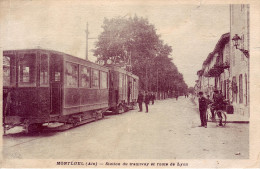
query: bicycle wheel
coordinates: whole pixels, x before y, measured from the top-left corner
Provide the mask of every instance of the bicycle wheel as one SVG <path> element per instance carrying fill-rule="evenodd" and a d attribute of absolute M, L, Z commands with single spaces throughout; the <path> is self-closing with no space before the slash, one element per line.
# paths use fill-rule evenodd
<path fill-rule="evenodd" d="M 217 126 L 225 126 L 226 124 L 226 116 L 225 112 L 221 111 L 223 110 L 220 110 L 216 111 L 215 119 L 217 121 L 215 121 Z"/>
<path fill-rule="evenodd" d="M 224 111 L 220 112 L 222 113 L 222 118 L 223 116 L 222 121 L 223 126 L 227 125 L 226 124 L 227 117 L 225 112 Z"/>

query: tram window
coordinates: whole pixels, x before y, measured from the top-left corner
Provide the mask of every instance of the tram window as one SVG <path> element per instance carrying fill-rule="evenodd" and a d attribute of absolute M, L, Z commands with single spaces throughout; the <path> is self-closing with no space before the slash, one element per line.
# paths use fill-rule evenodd
<path fill-rule="evenodd" d="M 48 61 L 48 56 L 46 54 L 42 54 L 44 55 L 41 55 L 40 60 L 41 58 L 40 65 L 41 63 L 40 70 L 40 86 L 48 86 L 49 75 L 49 71 L 48 66 L 49 68 Z"/>
<path fill-rule="evenodd" d="M 52 82 L 60 82 L 62 80 L 61 77 L 62 68 L 63 64 L 62 57 L 61 55 L 53 54 L 51 54 L 50 57 L 50 63 L 49 61 L 50 67 L 50 77 L 52 78 L 50 78 Z"/>
<path fill-rule="evenodd" d="M 100 88 L 102 89 L 106 89 L 107 87 L 107 73 L 105 72 L 101 72 L 101 76 L 100 80 L 101 78 Z"/>
<path fill-rule="evenodd" d="M 92 71 L 92 88 L 98 88 L 99 86 L 99 71 L 94 69 Z"/>
<path fill-rule="evenodd" d="M 14 86 L 15 84 L 16 78 L 16 74 L 15 57 L 13 56 L 3 56 L 3 86 Z"/>
<path fill-rule="evenodd" d="M 90 70 L 91 72 L 90 68 L 83 66 L 81 66 L 80 69 L 80 76 L 81 74 L 80 81 L 80 87 L 90 88 Z"/>
<path fill-rule="evenodd" d="M 31 86 L 36 86 L 36 55 L 34 54 L 24 54 L 19 56 L 19 86 L 28 86 L 33 87 Z"/>
<path fill-rule="evenodd" d="M 78 65 L 76 64 L 71 63 L 67 62 L 66 67 L 66 86 L 69 87 L 78 87 Z"/>
<path fill-rule="evenodd" d="M 57 82 L 61 80 L 60 77 L 61 77 L 60 72 L 55 72 L 55 77 L 54 81 Z"/>

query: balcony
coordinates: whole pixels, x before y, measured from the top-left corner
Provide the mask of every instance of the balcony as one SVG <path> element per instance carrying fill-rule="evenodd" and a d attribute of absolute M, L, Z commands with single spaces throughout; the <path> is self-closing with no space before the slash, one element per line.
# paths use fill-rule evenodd
<path fill-rule="evenodd" d="M 219 64 L 215 63 L 215 65 L 206 72 L 204 74 L 205 77 L 216 77 L 220 76 L 220 74 L 224 72 L 224 69 L 226 69 L 230 67 L 230 66 L 227 62 L 225 63 L 221 63 Z"/>
<path fill-rule="evenodd" d="M 200 76 L 202 76 L 204 72 L 204 70 L 199 70 L 198 72 L 197 70 L 197 75 Z"/>

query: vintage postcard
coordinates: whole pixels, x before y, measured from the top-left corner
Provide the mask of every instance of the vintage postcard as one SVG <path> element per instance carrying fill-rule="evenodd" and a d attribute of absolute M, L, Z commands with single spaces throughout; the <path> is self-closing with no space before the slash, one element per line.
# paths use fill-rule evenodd
<path fill-rule="evenodd" d="M 0 29 L 1 103 L 1 153 L 0 164 L 2 168 L 181 168 L 260 168 L 260 125 L 259 102 L 260 28 L 260 4 L 257 0 L 239 1 L 209 1 L 189 0 L 179 1 L 175 0 L 157 1 L 147 0 L 135 1 L 103 0 L 0 0 Z"/>

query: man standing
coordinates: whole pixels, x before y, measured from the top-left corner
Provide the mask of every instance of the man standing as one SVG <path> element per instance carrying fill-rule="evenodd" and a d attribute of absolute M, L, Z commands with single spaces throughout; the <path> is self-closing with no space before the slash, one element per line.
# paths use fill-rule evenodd
<path fill-rule="evenodd" d="M 212 99 L 213 97 L 213 103 L 211 108 L 212 118 L 213 122 L 215 119 L 215 111 L 217 106 L 216 102 L 218 93 L 218 91 L 219 90 L 215 89 L 213 95 Z"/>
<path fill-rule="evenodd" d="M 152 106 L 154 104 L 155 96 L 155 94 L 153 92 L 151 96 Z"/>
<path fill-rule="evenodd" d="M 223 110 L 224 108 L 224 99 L 222 94 L 217 91 L 219 90 L 215 90 L 214 93 L 214 109 L 213 111 L 217 113 L 217 114 L 220 119 L 219 126 L 223 126 L 222 122 L 222 118 L 221 113 L 217 110 Z"/>
<path fill-rule="evenodd" d="M 203 96 L 203 92 L 199 92 L 199 107 L 200 115 L 201 125 L 198 127 L 203 127 L 203 125 L 206 129 L 207 127 L 207 121 L 206 117 L 207 105 L 207 101 L 208 103 L 207 99 Z"/>
<path fill-rule="evenodd" d="M 142 92 L 139 92 L 137 101 L 139 106 L 139 112 L 142 112 L 142 108 L 143 96 Z"/>
<path fill-rule="evenodd" d="M 144 100 L 146 108 L 146 113 L 148 113 L 148 106 L 150 99 L 150 95 L 146 92 L 145 96 L 145 100 Z"/>

